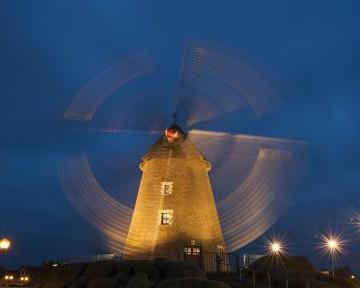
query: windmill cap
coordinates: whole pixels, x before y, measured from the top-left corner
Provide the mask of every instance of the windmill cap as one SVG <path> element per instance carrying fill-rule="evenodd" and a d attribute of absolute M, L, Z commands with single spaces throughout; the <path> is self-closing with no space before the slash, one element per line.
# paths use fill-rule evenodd
<path fill-rule="evenodd" d="M 177 124 L 173 124 L 164 130 L 164 135 L 166 139 L 168 142 L 172 142 L 179 138 L 179 137 L 183 137 L 187 135 L 185 133 Z"/>
<path fill-rule="evenodd" d="M 195 146 L 189 138 L 187 134 L 176 124 L 171 124 L 168 128 L 164 129 L 163 133 L 142 158 L 145 162 L 151 159 L 168 158 L 176 158 L 199 159 L 207 163 L 205 166 L 207 170 L 211 170 L 211 165 L 204 156 Z M 142 162 L 140 169 L 144 164 Z"/>

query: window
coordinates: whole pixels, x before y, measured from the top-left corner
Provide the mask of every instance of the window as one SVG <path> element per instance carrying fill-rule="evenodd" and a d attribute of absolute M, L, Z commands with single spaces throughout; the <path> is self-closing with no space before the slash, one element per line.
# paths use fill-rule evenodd
<path fill-rule="evenodd" d="M 159 212 L 160 220 L 160 224 L 163 225 L 171 225 L 173 221 L 173 210 L 160 210 Z"/>
<path fill-rule="evenodd" d="M 162 225 L 170 225 L 170 222 L 171 218 L 169 213 L 162 213 L 161 222 Z"/>
<path fill-rule="evenodd" d="M 164 195 L 168 195 L 172 194 L 173 188 L 173 182 L 161 182 L 161 194 Z"/>

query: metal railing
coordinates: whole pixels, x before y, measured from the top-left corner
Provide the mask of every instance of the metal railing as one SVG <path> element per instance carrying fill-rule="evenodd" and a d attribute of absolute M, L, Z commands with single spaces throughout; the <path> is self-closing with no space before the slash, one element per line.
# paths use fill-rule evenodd
<path fill-rule="evenodd" d="M 190 262 L 196 264 L 202 268 L 206 272 L 234 272 L 239 271 L 240 267 L 241 258 L 238 254 L 234 253 L 224 253 L 206 252 L 202 252 L 195 255 L 190 255 L 186 253 L 178 253 L 178 260 Z"/>
<path fill-rule="evenodd" d="M 123 259 L 122 255 L 110 254 L 96 254 L 92 255 L 79 257 L 66 258 L 58 260 L 51 260 L 46 262 L 49 266 L 53 265 L 62 264 L 83 263 L 88 263 L 97 261 L 112 260 L 118 261 L 122 261 Z"/>

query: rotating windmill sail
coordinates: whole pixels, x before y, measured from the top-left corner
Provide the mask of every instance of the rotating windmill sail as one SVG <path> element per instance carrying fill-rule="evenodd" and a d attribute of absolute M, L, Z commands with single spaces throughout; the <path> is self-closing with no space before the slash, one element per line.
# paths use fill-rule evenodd
<path fill-rule="evenodd" d="M 205 41 L 193 41 L 188 46 L 183 60 L 172 119 L 161 113 L 162 105 L 157 105 L 152 101 L 144 101 L 144 96 L 134 97 L 137 93 L 128 93 L 132 89 L 123 87 L 152 71 L 151 64 L 144 53 L 130 57 L 107 68 L 85 86 L 71 103 L 64 116 L 65 120 L 81 122 L 84 127 L 119 133 L 129 131 L 146 134 L 153 133 L 158 135 L 157 141 L 144 156 L 140 168 L 143 173 L 135 203 L 117 199 L 106 192 L 92 171 L 87 154 L 83 153 L 69 158 L 60 166 L 60 176 L 65 190 L 72 204 L 82 215 L 103 232 L 108 248 L 116 252 L 124 252 L 128 258 L 174 257 L 190 243 L 203 251 L 214 252 L 219 250 L 234 251 L 254 240 L 266 231 L 277 219 L 286 205 L 288 188 L 294 185 L 300 174 L 304 157 L 304 143 L 282 139 L 219 132 L 196 130 L 197 125 L 245 107 L 251 107 L 258 118 L 271 111 L 278 102 L 278 97 L 273 91 L 270 84 L 260 73 L 241 61 L 237 51 L 228 47 Z M 118 106 L 109 106 L 111 113 L 103 113 L 101 109 L 116 90 L 120 90 Z M 208 173 L 213 166 L 213 172 L 209 180 Z"/>

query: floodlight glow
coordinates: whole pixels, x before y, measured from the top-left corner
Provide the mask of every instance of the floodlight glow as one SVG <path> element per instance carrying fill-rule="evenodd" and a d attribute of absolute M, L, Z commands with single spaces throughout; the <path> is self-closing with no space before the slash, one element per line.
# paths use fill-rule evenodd
<path fill-rule="evenodd" d="M 272 243 L 271 248 L 273 253 L 276 254 L 280 253 L 281 249 L 281 247 L 279 243 L 275 242 L 276 243 Z"/>
<path fill-rule="evenodd" d="M 323 243 L 321 245 L 322 249 L 326 252 L 330 254 L 333 254 L 342 253 L 343 249 L 344 242 L 340 236 L 338 235 L 332 234 L 328 236 L 322 236 Z"/>
<path fill-rule="evenodd" d="M 273 239 L 269 241 L 268 240 L 266 249 L 268 253 L 268 254 L 277 256 L 283 253 L 285 249 L 284 244 L 281 240 L 275 239 Z"/>
<path fill-rule="evenodd" d="M 1 251 L 8 250 L 10 248 L 11 244 L 10 240 L 9 240 L 5 238 L 4 238 L 0 240 L 0 249 Z"/>
<path fill-rule="evenodd" d="M 327 242 L 327 244 L 329 248 L 331 251 L 336 250 L 338 249 L 339 245 L 339 244 L 336 239 L 329 239 Z"/>

